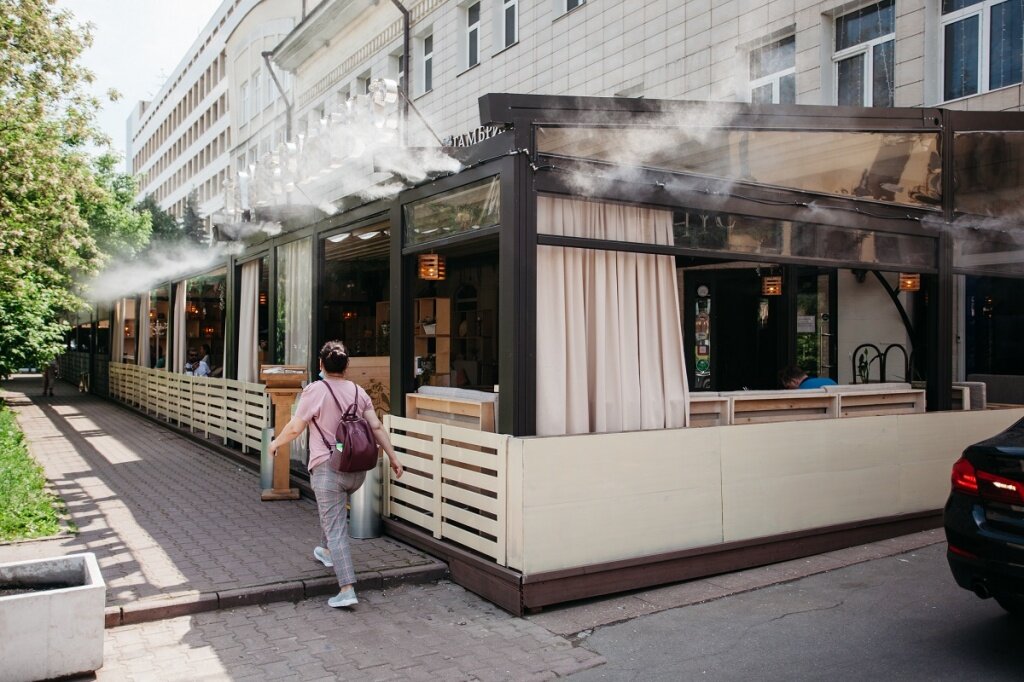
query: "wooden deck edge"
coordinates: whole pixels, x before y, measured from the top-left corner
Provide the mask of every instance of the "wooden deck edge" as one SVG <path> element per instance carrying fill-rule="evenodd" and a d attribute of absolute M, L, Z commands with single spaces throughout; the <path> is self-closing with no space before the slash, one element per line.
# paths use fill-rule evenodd
<path fill-rule="evenodd" d="M 456 583 L 519 617 L 529 610 L 572 601 L 673 583 L 785 561 L 939 527 L 943 524 L 941 509 L 836 525 L 619 561 L 527 575 L 497 565 L 401 521 L 385 518 L 384 525 L 387 534 L 447 562 L 451 579 Z"/>
<path fill-rule="evenodd" d="M 570 569 L 531 574 L 523 576 L 522 595 L 523 609 L 527 610 L 560 603 L 688 580 L 785 561 L 939 527 L 942 523 L 942 510 L 935 510 L 823 527 L 750 540 L 735 542 Z"/>
<path fill-rule="evenodd" d="M 436 538 L 424 531 L 398 520 L 384 518 L 384 528 L 386 534 L 444 561 L 448 564 L 450 577 L 455 583 L 493 603 L 516 616 L 524 615 L 521 595 L 521 574 L 516 571 L 499 566 L 491 561 Z"/>

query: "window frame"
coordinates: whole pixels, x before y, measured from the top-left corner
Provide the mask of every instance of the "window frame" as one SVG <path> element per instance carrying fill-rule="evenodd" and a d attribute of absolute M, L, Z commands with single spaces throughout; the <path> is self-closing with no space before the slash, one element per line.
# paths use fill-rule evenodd
<path fill-rule="evenodd" d="M 944 103 L 954 101 L 1021 84 L 1024 79 L 993 88 L 989 88 L 991 69 L 990 57 L 991 47 L 991 10 L 997 5 L 1002 4 L 1008 0 L 982 0 L 975 4 L 947 13 L 942 13 L 942 2 L 938 0 L 939 21 L 938 25 L 939 37 L 939 101 Z M 978 86 L 976 91 L 949 99 L 945 98 L 946 84 L 946 27 L 966 20 L 973 16 L 979 16 L 978 58 Z"/>
<path fill-rule="evenodd" d="M 501 16 L 500 20 L 501 38 L 502 49 L 506 49 L 519 42 L 519 0 L 502 0 Z M 511 8 L 513 17 L 512 26 L 513 39 L 509 43 L 508 36 L 508 12 Z"/>
<path fill-rule="evenodd" d="M 249 84 L 248 80 L 244 80 L 240 85 L 240 124 L 244 125 L 250 120 L 250 103 Z"/>
<path fill-rule="evenodd" d="M 464 19 L 464 29 L 465 49 L 463 55 L 465 60 L 464 69 L 467 70 L 476 66 L 480 63 L 480 51 L 481 2 L 477 0 L 466 5 L 463 13 Z M 477 15 L 475 23 L 472 20 L 471 9 L 476 6 Z M 475 52 L 473 43 L 475 33 Z"/>
<path fill-rule="evenodd" d="M 562 4 L 563 14 L 570 12 L 586 4 L 586 0 L 562 0 Z"/>
<path fill-rule="evenodd" d="M 839 99 L 839 63 L 862 54 L 864 55 L 864 68 L 861 75 L 863 91 L 863 97 L 860 104 L 855 106 L 868 107 L 874 107 L 874 94 L 872 85 L 874 78 L 874 48 L 887 42 L 895 42 L 896 34 L 894 13 L 894 24 L 892 32 L 851 46 L 837 51 L 838 39 L 838 25 L 839 19 L 869 7 L 883 3 L 875 2 L 839 15 L 834 18 L 832 30 L 832 52 L 833 102 L 838 105 Z M 893 97 L 895 100 L 895 82 L 893 88 Z M 895 14 L 895 0 L 893 4 Z"/>
<path fill-rule="evenodd" d="M 796 76 L 795 56 L 796 52 L 795 40 L 797 36 L 793 33 L 747 48 L 747 102 L 753 102 L 753 91 L 768 84 L 772 84 L 772 104 L 780 104 L 781 86 L 780 88 L 781 79 L 790 75 Z M 768 74 L 755 79 L 751 79 L 749 57 L 754 51 L 782 43 L 788 40 L 794 40 L 794 61 L 792 66 Z M 794 102 L 786 104 L 795 104 L 795 87 L 794 90 Z"/>
<path fill-rule="evenodd" d="M 422 63 L 421 76 L 422 94 L 425 94 L 433 90 L 433 70 L 434 36 L 432 31 L 425 34 L 422 39 L 422 44 L 421 65 Z"/>

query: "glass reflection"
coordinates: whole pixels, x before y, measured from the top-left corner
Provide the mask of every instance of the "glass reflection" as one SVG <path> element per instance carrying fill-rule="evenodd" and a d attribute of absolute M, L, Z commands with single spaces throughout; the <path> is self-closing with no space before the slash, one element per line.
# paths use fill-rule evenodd
<path fill-rule="evenodd" d="M 542 154 L 598 160 L 625 166 L 635 166 L 698 174 L 819 193 L 855 197 L 905 205 L 936 207 L 941 203 L 941 164 L 938 133 L 744 130 L 681 126 L 673 127 L 590 128 L 577 127 L 567 128 L 539 127 L 537 132 L 538 150 Z"/>

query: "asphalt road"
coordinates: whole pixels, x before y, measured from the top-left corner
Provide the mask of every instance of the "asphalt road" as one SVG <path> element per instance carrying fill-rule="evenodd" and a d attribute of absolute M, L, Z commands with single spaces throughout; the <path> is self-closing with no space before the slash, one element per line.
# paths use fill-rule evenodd
<path fill-rule="evenodd" d="M 698 605 L 679 608 L 600 628 L 580 643 L 607 658 L 607 664 L 571 677 L 575 680 L 859 680 L 1024 680 L 1024 626 L 1011 620 L 993 600 L 982 600 L 955 586 L 944 559 L 945 543 L 909 553 L 872 561 Z"/>

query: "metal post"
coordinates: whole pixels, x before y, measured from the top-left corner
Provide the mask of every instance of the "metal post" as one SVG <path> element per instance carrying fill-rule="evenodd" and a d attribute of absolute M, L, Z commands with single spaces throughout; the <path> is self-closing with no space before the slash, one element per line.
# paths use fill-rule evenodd
<path fill-rule="evenodd" d="M 286 109 L 286 141 L 292 142 L 292 130 L 293 104 L 288 98 L 273 68 L 271 60 L 273 53 L 272 51 L 264 51 L 261 54 L 266 64 L 266 66 L 278 91 L 285 103 Z"/>
<path fill-rule="evenodd" d="M 403 145 L 408 146 L 409 139 L 408 126 L 410 101 L 409 86 L 412 80 L 413 70 L 412 66 L 413 62 L 411 52 L 410 19 L 410 11 L 398 0 L 391 1 L 402 14 L 403 32 L 404 81 L 399 84 L 403 97 L 402 113 L 403 121 Z"/>

